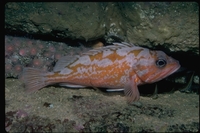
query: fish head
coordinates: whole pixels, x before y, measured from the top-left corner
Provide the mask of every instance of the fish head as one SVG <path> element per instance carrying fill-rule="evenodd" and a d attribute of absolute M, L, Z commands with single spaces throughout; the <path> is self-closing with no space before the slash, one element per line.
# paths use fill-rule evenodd
<path fill-rule="evenodd" d="M 160 51 L 156 51 L 146 50 L 145 54 L 137 58 L 137 63 L 134 64 L 133 68 L 137 75 L 143 83 L 153 83 L 163 79 L 168 76 L 175 72 L 176 71 L 180 68 L 180 65 L 178 61 L 167 55 L 164 52 Z"/>

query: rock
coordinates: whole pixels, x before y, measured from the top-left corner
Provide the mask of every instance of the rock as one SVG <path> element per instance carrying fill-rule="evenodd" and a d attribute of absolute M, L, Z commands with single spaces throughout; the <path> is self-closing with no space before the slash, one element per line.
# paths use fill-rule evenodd
<path fill-rule="evenodd" d="M 52 71 L 53 68 L 55 64 L 62 56 L 69 55 L 78 55 L 89 50 L 92 48 L 80 47 L 70 47 L 68 44 L 60 42 L 49 41 L 45 41 L 32 39 L 21 37 L 5 36 L 5 77 L 8 78 L 10 77 L 15 78 L 19 78 L 20 75 L 23 69 L 21 68 L 26 67 L 32 67 L 44 70 L 45 71 Z"/>
<path fill-rule="evenodd" d="M 114 2 L 116 3 L 108 2 L 95 2 L 91 3 L 87 2 L 83 3 L 75 2 L 55 2 L 44 2 L 46 3 L 39 2 L 35 3 L 31 2 L 10 2 L 5 5 L 5 28 L 8 33 L 19 33 L 35 35 L 46 35 L 52 38 L 64 39 L 68 38 L 73 39 L 79 39 L 89 41 L 104 37 L 107 35 L 114 35 L 119 37 L 126 41 L 130 42 L 136 45 L 145 46 L 151 48 L 155 48 L 160 46 L 174 52 L 180 51 L 184 52 L 189 51 L 194 54 L 198 55 L 199 51 L 199 8 L 197 3 L 193 2 Z"/>
<path fill-rule="evenodd" d="M 127 3 L 123 4 L 125 10 L 122 11 L 122 13 L 127 15 L 127 22 L 127 36 L 128 40 L 138 45 L 148 46 L 149 47 L 153 47 L 158 45 L 162 45 L 167 48 L 171 51 L 186 51 L 190 50 L 194 53 L 198 54 L 198 47 L 199 42 L 198 31 L 199 30 L 198 25 L 198 18 L 199 20 L 198 13 L 198 3 L 174 2 L 170 3 L 166 2 L 166 3 L 149 2 L 145 3 Z M 138 16 L 136 19 L 141 20 L 134 23 L 133 18 L 133 14 L 135 14 L 134 16 Z M 132 9 L 135 13 L 130 13 Z"/>
<path fill-rule="evenodd" d="M 5 28 L 11 32 L 16 31 L 24 32 L 28 34 L 47 34 L 54 37 L 61 38 L 81 39 L 86 40 L 99 38 L 105 34 L 105 28 L 101 24 L 104 20 L 103 8 L 102 8 L 101 4 L 97 3 L 80 3 L 74 2 L 76 3 L 70 2 L 71 3 L 64 2 L 66 3 L 60 2 L 57 3 L 53 2 L 43 3 L 37 2 L 39 3 L 26 2 L 28 3 L 7 3 L 5 7 Z"/>

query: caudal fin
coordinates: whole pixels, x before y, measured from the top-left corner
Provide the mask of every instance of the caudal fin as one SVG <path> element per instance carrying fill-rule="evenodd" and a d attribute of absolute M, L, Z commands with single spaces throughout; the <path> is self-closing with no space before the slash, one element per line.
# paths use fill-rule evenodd
<path fill-rule="evenodd" d="M 22 79 L 25 85 L 26 91 L 27 93 L 31 93 L 36 91 L 48 85 L 45 81 L 46 81 L 46 76 L 45 78 L 46 72 L 43 71 L 39 69 L 28 67 L 27 67 L 23 69 L 23 71 L 21 79 L 21 81 Z"/>

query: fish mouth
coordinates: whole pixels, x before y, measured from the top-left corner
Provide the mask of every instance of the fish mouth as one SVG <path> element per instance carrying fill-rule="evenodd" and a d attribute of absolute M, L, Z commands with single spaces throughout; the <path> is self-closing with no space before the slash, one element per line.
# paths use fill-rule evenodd
<path fill-rule="evenodd" d="M 178 61 L 176 60 L 172 60 L 168 65 L 169 69 L 167 69 L 158 74 L 156 74 L 152 77 L 148 79 L 148 83 L 153 83 L 161 80 L 167 77 L 175 72 L 181 67 Z"/>
<path fill-rule="evenodd" d="M 163 76 L 163 78 L 165 78 L 174 73 L 179 69 L 180 69 L 181 66 L 180 65 L 178 61 L 174 61 L 176 62 L 170 64 L 171 66 L 171 70 L 170 68 L 167 72 L 166 70 L 163 74 L 160 75 Z"/>

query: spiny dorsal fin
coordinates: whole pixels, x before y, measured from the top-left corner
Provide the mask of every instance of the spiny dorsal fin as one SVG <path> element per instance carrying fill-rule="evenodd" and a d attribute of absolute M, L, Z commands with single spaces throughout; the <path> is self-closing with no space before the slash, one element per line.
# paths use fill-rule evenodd
<path fill-rule="evenodd" d="M 131 47 L 136 46 L 134 44 L 125 42 L 120 42 L 122 43 L 113 43 L 115 47 L 116 46 L 120 46 L 127 47 Z"/>
<path fill-rule="evenodd" d="M 53 70 L 54 72 L 63 70 L 65 67 L 71 64 L 80 58 L 80 56 L 89 55 L 87 56 L 92 56 L 94 55 L 102 52 L 105 51 L 109 52 L 109 50 L 112 51 L 116 50 L 122 47 L 131 47 L 135 45 L 124 42 L 121 42 L 123 43 L 113 43 L 113 45 L 109 45 L 107 46 L 94 49 L 90 50 L 86 52 L 82 53 L 82 55 L 78 56 L 80 55 L 72 56 L 65 56 L 60 58 L 56 64 L 56 65 Z"/>
<path fill-rule="evenodd" d="M 131 47 L 135 45 L 124 42 L 121 42 L 123 43 L 113 43 L 113 45 L 109 45 L 107 46 L 94 49 L 90 50 L 89 51 L 82 54 L 83 55 L 94 55 L 100 53 L 104 51 L 109 51 L 109 50 L 113 51 L 123 47 Z"/>

